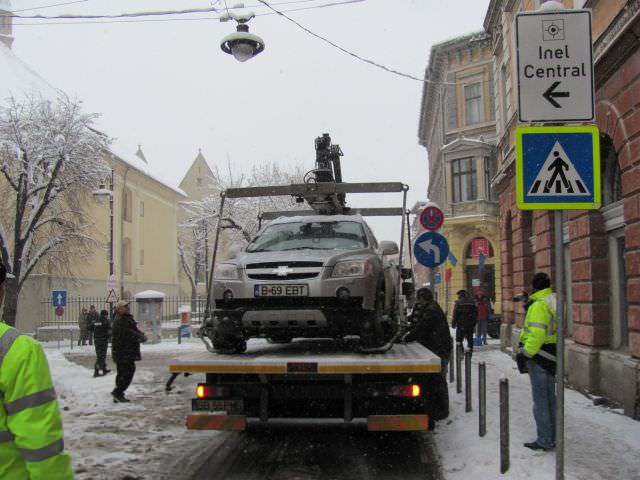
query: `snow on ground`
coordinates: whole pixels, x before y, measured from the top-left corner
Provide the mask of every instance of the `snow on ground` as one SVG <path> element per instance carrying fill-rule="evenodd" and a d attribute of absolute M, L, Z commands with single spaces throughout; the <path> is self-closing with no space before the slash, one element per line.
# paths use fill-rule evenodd
<path fill-rule="evenodd" d="M 164 384 L 167 380 L 166 365 L 171 358 L 186 353 L 201 352 L 205 346 L 198 339 L 185 339 L 180 346 L 173 340 L 142 346 L 143 361 L 139 362 L 134 381 L 127 394 L 134 402 L 127 404 L 114 404 L 109 393 L 113 388 L 115 376 L 111 373 L 105 377 L 93 378 L 88 356 L 94 351 L 92 346 L 58 348 L 57 341 L 45 344 L 63 416 L 66 447 L 72 456 L 78 479 L 161 479 L 168 465 L 176 463 L 195 442 L 214 439 L 217 432 L 194 432 L 185 430 L 184 423 L 195 380 L 179 378 L 171 395 L 164 394 Z M 531 452 L 522 446 L 523 442 L 535 439 L 535 426 L 531 412 L 529 376 L 519 374 L 511 358 L 499 351 L 498 341 L 491 341 L 489 346 L 476 348 L 473 358 L 473 411 L 464 413 L 464 393 L 456 394 L 455 383 L 450 384 L 451 416 L 439 423 L 434 436 L 445 478 L 451 480 L 522 478 L 541 480 L 555 478 L 555 453 Z M 565 477 L 569 480 L 585 480 L 611 478 L 630 480 L 640 479 L 640 423 L 622 415 L 620 411 L 594 405 L 590 399 L 575 391 L 566 390 L 566 430 Z M 499 473 L 499 408 L 498 385 L 500 377 L 509 379 L 510 395 L 511 468 L 504 476 Z M 483 360 L 487 367 L 487 436 L 478 437 L 477 364 Z"/>

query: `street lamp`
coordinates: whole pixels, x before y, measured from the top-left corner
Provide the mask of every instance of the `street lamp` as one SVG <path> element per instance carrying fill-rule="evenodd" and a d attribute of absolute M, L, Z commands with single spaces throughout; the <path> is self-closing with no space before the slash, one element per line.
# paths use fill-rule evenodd
<path fill-rule="evenodd" d="M 238 23 L 236 32 L 230 34 L 223 38 L 220 45 L 222 50 L 226 53 L 234 56 L 234 58 L 240 62 L 244 62 L 252 58 L 263 51 L 265 46 L 264 41 L 258 36 L 249 32 L 249 28 L 247 22 L 255 16 L 253 12 L 243 15 L 238 15 L 231 12 L 221 17 L 220 21 L 227 21 L 231 18 Z"/>
<path fill-rule="evenodd" d="M 114 258 L 113 254 L 114 232 L 114 171 L 112 168 L 111 170 L 108 190 L 103 183 L 100 187 L 92 192 L 93 197 L 98 201 L 102 201 L 107 198 L 109 199 L 110 217 L 110 231 L 109 254 L 108 260 L 109 266 L 109 277 L 111 278 L 114 274 Z M 110 307 L 112 307 L 112 303 L 110 303 Z"/>

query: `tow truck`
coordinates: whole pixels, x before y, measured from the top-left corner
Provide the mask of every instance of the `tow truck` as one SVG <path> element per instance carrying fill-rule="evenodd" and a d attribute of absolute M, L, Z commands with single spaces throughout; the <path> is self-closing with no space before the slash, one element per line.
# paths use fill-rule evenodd
<path fill-rule="evenodd" d="M 276 317 L 288 314 L 287 319 L 310 311 L 308 299 L 304 311 L 295 305 L 301 299 L 291 298 L 285 307 L 280 300 L 258 303 L 248 297 L 246 305 L 234 303 L 223 295 L 234 285 L 229 281 L 217 287 L 213 274 L 216 263 L 216 250 L 213 255 L 205 317 L 198 335 L 203 341 L 207 351 L 177 360 L 169 365 L 171 376 L 166 386 L 167 392 L 178 375 L 205 374 L 204 382 L 198 383 L 186 423 L 188 429 L 245 430 L 250 419 L 265 423 L 274 418 L 343 419 L 344 423 L 364 418 L 370 431 L 394 431 L 427 430 L 435 421 L 448 417 L 448 395 L 439 357 L 418 343 L 405 344 L 401 341 L 410 326 L 407 319 L 408 299 L 412 294 L 411 271 L 402 267 L 404 240 L 408 215 L 406 204 L 408 186 L 398 182 L 368 183 L 343 183 L 339 157 L 343 155 L 338 145 L 332 145 L 328 133 L 316 139 L 316 168 L 307 174 L 302 184 L 227 189 L 221 196 L 219 212 L 223 212 L 226 198 L 291 195 L 299 202 L 306 202 L 312 209 L 261 213 L 261 220 L 274 220 L 294 216 L 328 216 L 341 219 L 350 215 L 368 216 L 401 215 L 402 223 L 399 249 L 388 249 L 390 242 L 381 242 L 381 251 L 398 253 L 397 275 L 388 276 L 394 283 L 383 292 L 391 308 L 380 309 L 379 315 L 366 316 L 366 310 L 356 310 L 363 318 L 346 319 L 344 330 L 328 323 L 322 329 L 300 328 L 298 323 L 290 330 Z M 346 205 L 346 193 L 384 193 L 403 192 L 402 207 L 376 208 L 351 208 Z M 261 288 L 259 284 L 237 291 L 255 291 L 257 301 Z M 266 325 L 255 320 L 268 313 Z M 246 312 L 252 312 L 250 323 L 244 322 Z M 219 225 L 215 237 L 218 245 L 220 230 Z M 323 315 L 320 304 L 315 315 Z M 363 324 L 354 331 L 348 327 Z M 269 310 L 275 303 L 277 311 Z M 334 268 L 326 263 L 322 268 Z M 341 287 L 335 287 L 339 297 Z M 240 271 L 244 265 L 237 263 Z"/>

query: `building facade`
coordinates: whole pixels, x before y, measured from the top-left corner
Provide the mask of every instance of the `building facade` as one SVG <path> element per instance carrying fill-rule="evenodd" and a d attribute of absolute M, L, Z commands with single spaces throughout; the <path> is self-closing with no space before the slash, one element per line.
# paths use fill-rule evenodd
<path fill-rule="evenodd" d="M 596 110 L 595 124 L 599 127 L 601 148 L 602 208 L 596 211 L 563 211 L 563 227 L 565 286 L 565 308 L 567 347 L 565 353 L 568 381 L 577 388 L 605 396 L 623 405 L 626 415 L 640 419 L 640 58 L 638 36 L 640 29 L 640 2 L 636 0 L 563 0 L 564 8 L 591 8 Z M 523 291 L 529 291 L 531 278 L 537 270 L 554 274 L 554 230 L 553 213 L 548 211 L 519 211 L 515 204 L 514 135 L 517 125 L 517 101 L 513 23 L 517 12 L 536 10 L 542 2 L 535 0 L 492 0 L 483 24 L 492 40 L 496 102 L 498 169 L 491 183 L 500 202 L 500 240 L 501 244 L 503 305 L 502 347 L 513 353 L 524 319 L 522 305 L 511 300 Z"/>
<path fill-rule="evenodd" d="M 440 283 L 434 282 L 435 291 L 444 309 L 451 312 L 457 290 L 464 289 L 475 294 L 485 294 L 491 298 L 498 312 L 501 306 L 500 254 L 497 199 L 490 188 L 490 180 L 495 172 L 495 118 L 491 38 L 481 31 L 432 46 L 425 78 L 418 135 L 420 144 L 427 149 L 429 170 L 428 198 L 443 210 L 445 217 L 440 233 L 447 238 L 453 259 L 438 268 Z"/>

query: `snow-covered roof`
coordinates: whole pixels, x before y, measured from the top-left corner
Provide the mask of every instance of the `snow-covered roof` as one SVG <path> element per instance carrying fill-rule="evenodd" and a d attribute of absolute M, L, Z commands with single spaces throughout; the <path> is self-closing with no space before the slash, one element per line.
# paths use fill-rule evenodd
<path fill-rule="evenodd" d="M 166 295 L 164 293 L 157 291 L 151 290 L 147 290 L 138 293 L 134 295 L 135 300 L 144 299 L 164 299 Z"/>
<path fill-rule="evenodd" d="M 119 159 L 128 165 L 143 173 L 150 178 L 180 195 L 187 198 L 187 194 L 179 188 L 174 186 L 167 181 L 161 179 L 159 175 L 153 170 L 153 161 L 150 164 L 145 162 L 134 153 L 129 154 L 125 153 L 124 147 L 116 140 L 110 145 L 110 151 Z"/>
<path fill-rule="evenodd" d="M 16 56 L 11 49 L 1 42 L 0 43 L 0 78 L 0 102 L 5 102 L 10 96 L 21 97 L 25 95 L 40 96 L 46 99 L 52 100 L 58 97 L 61 92 L 54 88 Z M 1 9 L 3 0 L 0 0 L 0 7 Z"/>

